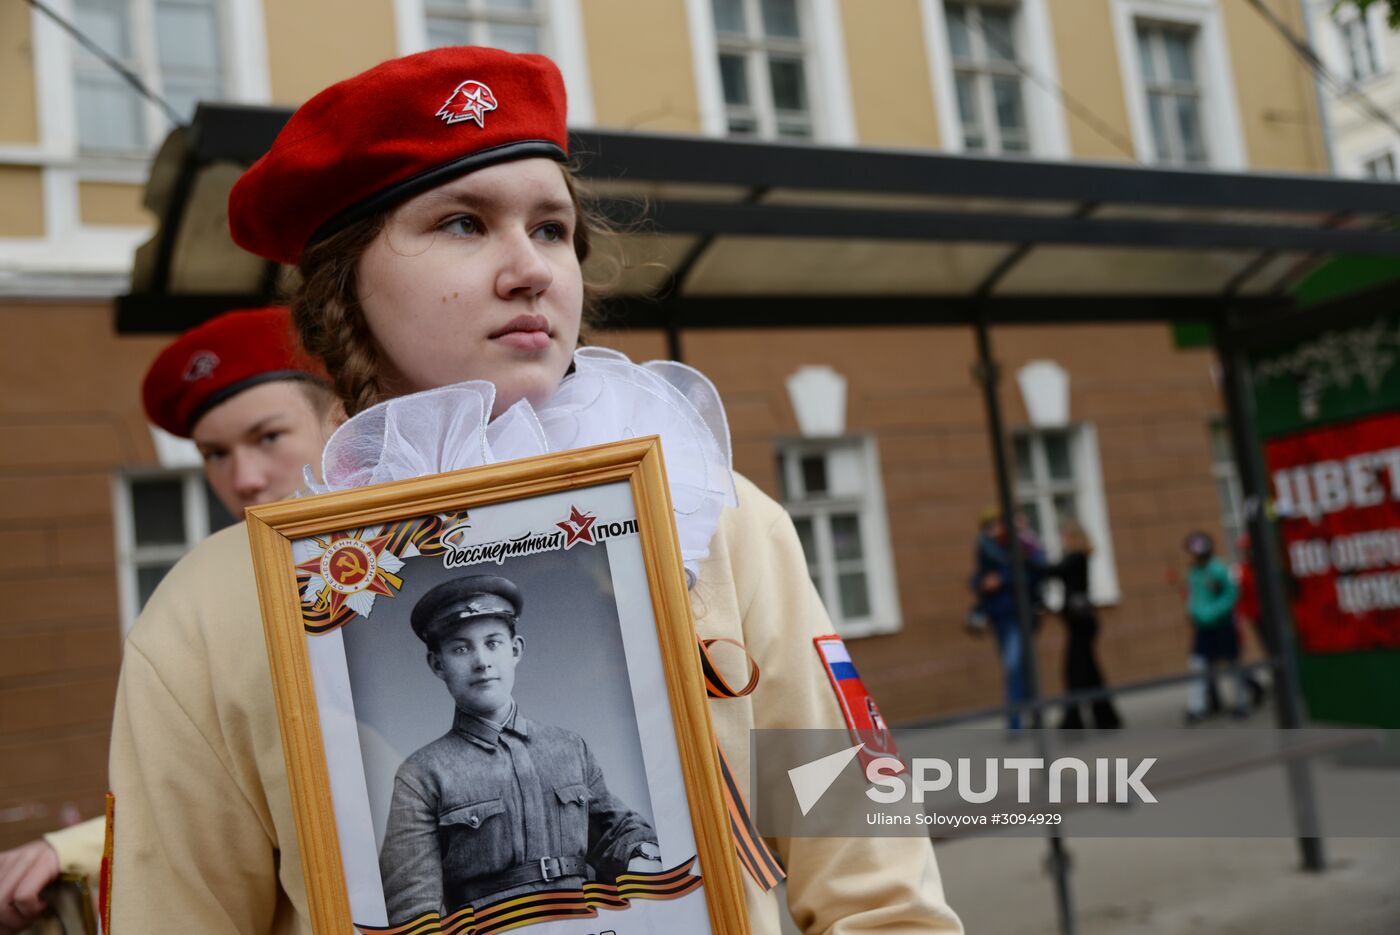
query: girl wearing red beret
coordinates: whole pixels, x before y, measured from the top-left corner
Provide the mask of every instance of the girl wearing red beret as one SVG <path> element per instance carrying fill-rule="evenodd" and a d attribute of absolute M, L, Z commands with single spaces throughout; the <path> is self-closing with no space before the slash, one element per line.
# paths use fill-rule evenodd
<path fill-rule="evenodd" d="M 847 728 L 814 640 L 831 631 L 792 524 L 781 507 L 729 468 L 728 437 L 718 397 L 703 376 L 673 363 L 638 366 L 611 352 L 577 348 L 595 293 L 580 270 L 598 230 L 580 203 L 567 169 L 564 85 L 557 69 L 543 57 L 455 47 L 394 60 L 323 91 L 296 112 L 269 151 L 236 185 L 229 203 L 234 239 L 254 253 L 299 267 L 302 282 L 291 304 L 302 342 L 326 367 L 352 419 L 341 438 L 341 486 L 384 478 L 385 457 L 358 444 L 375 435 L 355 428 L 401 406 L 399 425 L 421 426 L 469 380 L 489 418 L 541 425 L 550 450 L 629 436 L 641 400 L 671 399 L 650 417 L 684 423 L 691 450 L 666 449 L 673 494 L 679 478 L 705 478 L 688 489 L 698 506 L 679 526 L 699 637 L 739 640 L 764 673 L 753 694 L 711 703 L 715 730 L 742 789 L 749 785 L 749 731 L 764 728 Z M 171 573 L 128 639 L 110 761 L 116 805 L 112 907 L 113 935 L 185 931 L 256 934 L 306 932 L 310 921 L 292 811 L 245 535 L 238 528 L 210 537 Z M 771 842 L 786 873 L 787 908 L 802 932 L 961 932 L 961 924 L 945 902 L 931 845 L 923 838 L 793 838 Z M 752 933 L 774 935 L 780 930 L 775 869 L 743 875 Z M 437 433 L 409 442 L 422 464 L 462 466 Z M 520 455 L 507 447 L 493 461 Z"/>

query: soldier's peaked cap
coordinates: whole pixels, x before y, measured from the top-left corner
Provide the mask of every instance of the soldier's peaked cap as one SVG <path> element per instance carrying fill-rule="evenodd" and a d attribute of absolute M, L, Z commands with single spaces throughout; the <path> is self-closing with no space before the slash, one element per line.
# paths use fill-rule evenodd
<path fill-rule="evenodd" d="M 513 621 L 519 616 L 524 601 L 517 585 L 505 577 L 494 575 L 475 575 L 457 578 L 437 585 L 424 594 L 413 608 L 410 621 L 415 634 L 426 643 L 446 629 L 474 620 L 494 617 L 507 618 Z"/>

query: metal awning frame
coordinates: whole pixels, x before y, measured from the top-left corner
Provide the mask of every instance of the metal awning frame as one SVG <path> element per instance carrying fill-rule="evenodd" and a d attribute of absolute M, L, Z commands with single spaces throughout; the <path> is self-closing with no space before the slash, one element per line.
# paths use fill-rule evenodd
<path fill-rule="evenodd" d="M 692 329 L 773 327 L 973 326 L 977 345 L 975 376 L 984 400 L 998 497 L 1004 515 L 1013 515 L 1015 504 L 991 328 L 995 324 L 1206 321 L 1212 324 L 1226 408 L 1261 585 L 1262 617 L 1274 633 L 1278 726 L 1297 727 L 1303 718 L 1294 641 L 1276 535 L 1267 513 L 1268 487 L 1253 416 L 1249 352 L 1314 335 L 1400 302 L 1400 286 L 1393 285 L 1307 309 L 1297 307 L 1288 289 L 1319 262 L 1346 252 L 1400 257 L 1400 184 L 1306 176 L 1222 173 L 1066 162 L 1052 163 L 937 154 L 588 131 L 574 134 L 573 150 L 581 179 L 598 183 L 600 212 L 627 227 L 642 218 L 646 230 L 695 238 L 665 283 L 651 293 L 611 299 L 609 321 L 632 328 L 664 328 L 674 357 L 682 357 L 681 334 Z M 1005 251 L 972 289 L 955 294 L 802 296 L 797 295 L 691 295 L 689 279 L 706 252 L 725 236 L 1006 245 Z M 168 176 L 152 274 L 144 292 L 117 298 L 117 332 L 178 332 L 222 310 L 270 301 L 280 269 L 269 263 L 256 294 L 173 295 L 168 286 L 184 204 L 199 171 L 218 162 L 249 165 L 267 149 L 291 112 L 285 109 L 203 104 L 184 134 L 173 184 Z M 997 290 L 1036 247 L 1057 245 L 1241 251 L 1254 254 L 1218 291 L 1185 293 L 1004 295 Z M 1288 774 L 1303 868 L 1318 871 L 1324 862 L 1307 763 L 1291 763 Z M 1061 933 L 1075 931 L 1067 854 L 1057 833 L 1048 840 Z M 1023 634 L 1031 641 L 1033 610 L 1019 537 L 1011 536 L 1013 579 Z M 895 197 L 876 207 L 833 198 L 825 205 L 773 199 L 775 192 Z M 631 186 L 665 191 L 726 190 L 728 198 L 648 197 L 639 215 L 637 199 L 616 195 Z M 898 198 L 992 202 L 998 210 L 922 210 L 898 203 Z M 1281 258 L 1302 255 L 1265 289 L 1245 290 L 1249 281 Z M 1027 659 L 1033 725 L 1044 723 L 1034 652 Z M 1015 211 L 1017 204 L 1055 204 L 1056 212 Z M 1050 741 L 1037 740 L 1043 757 Z"/>
<path fill-rule="evenodd" d="M 697 238 L 663 287 L 648 295 L 621 295 L 610 300 L 610 322 L 633 328 L 665 328 L 677 346 L 679 328 L 769 327 L 1064 322 L 1211 321 L 1240 341 L 1293 307 L 1287 288 L 1322 259 L 1345 252 L 1400 256 L 1400 185 L 1310 176 L 1223 173 L 1117 165 L 997 159 L 906 150 L 878 150 L 582 130 L 571 141 L 579 176 L 606 192 L 595 204 L 604 216 L 627 227 L 641 221 L 647 231 Z M 953 294 L 844 296 L 691 295 L 687 281 L 706 251 L 724 236 L 1006 245 L 1005 253 L 973 289 Z M 248 166 L 265 151 L 290 114 L 290 109 L 202 103 L 191 125 L 181 131 L 178 175 L 161 213 L 154 274 L 146 290 L 117 299 L 118 333 L 179 331 L 223 309 L 272 299 L 279 269 L 270 263 L 256 289 L 245 294 L 172 293 L 168 285 L 184 204 L 198 171 L 219 161 Z M 1003 295 L 997 289 L 1036 247 L 1056 246 L 1251 251 L 1255 257 L 1217 293 Z M 1006 210 L 959 211 L 772 202 L 777 192 L 970 200 L 1006 206 Z M 738 192 L 727 199 L 637 199 L 606 194 L 620 186 L 681 186 Z M 1309 257 L 1262 294 L 1243 291 L 1249 279 L 1284 253 Z M 1016 212 L 1017 202 L 1061 205 L 1055 214 Z M 1102 217 L 1125 206 L 1149 211 L 1148 217 Z M 1230 212 L 1244 213 L 1246 223 L 1200 219 Z M 1187 218 L 1153 217 L 1152 212 L 1185 213 Z"/>

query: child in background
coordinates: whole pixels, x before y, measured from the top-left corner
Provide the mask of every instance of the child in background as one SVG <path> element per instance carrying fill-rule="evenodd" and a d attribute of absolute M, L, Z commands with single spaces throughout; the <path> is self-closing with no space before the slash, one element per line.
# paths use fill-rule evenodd
<path fill-rule="evenodd" d="M 1234 667 L 1233 717 L 1242 718 L 1249 713 L 1246 684 L 1238 668 L 1240 652 L 1235 610 L 1239 595 L 1238 588 L 1228 568 L 1215 554 L 1214 541 L 1206 532 L 1194 531 L 1182 543 L 1191 563 L 1187 572 L 1187 612 L 1193 631 L 1192 648 L 1188 663 L 1191 672 L 1200 676 L 1188 690 L 1186 720 L 1188 724 L 1198 723 L 1207 716 L 1208 680 L 1213 679 L 1213 670 L 1221 665 Z"/>

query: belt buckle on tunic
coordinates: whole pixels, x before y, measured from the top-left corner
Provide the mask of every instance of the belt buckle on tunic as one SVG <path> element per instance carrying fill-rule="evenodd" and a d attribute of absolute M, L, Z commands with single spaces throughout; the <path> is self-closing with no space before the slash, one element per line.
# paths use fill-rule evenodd
<path fill-rule="evenodd" d="M 539 858 L 541 878 L 543 882 L 548 882 L 552 879 L 561 875 L 560 871 L 561 869 L 558 863 L 558 858 L 550 857 Z M 552 877 L 550 871 L 550 863 L 554 862 L 555 871 Z"/>

